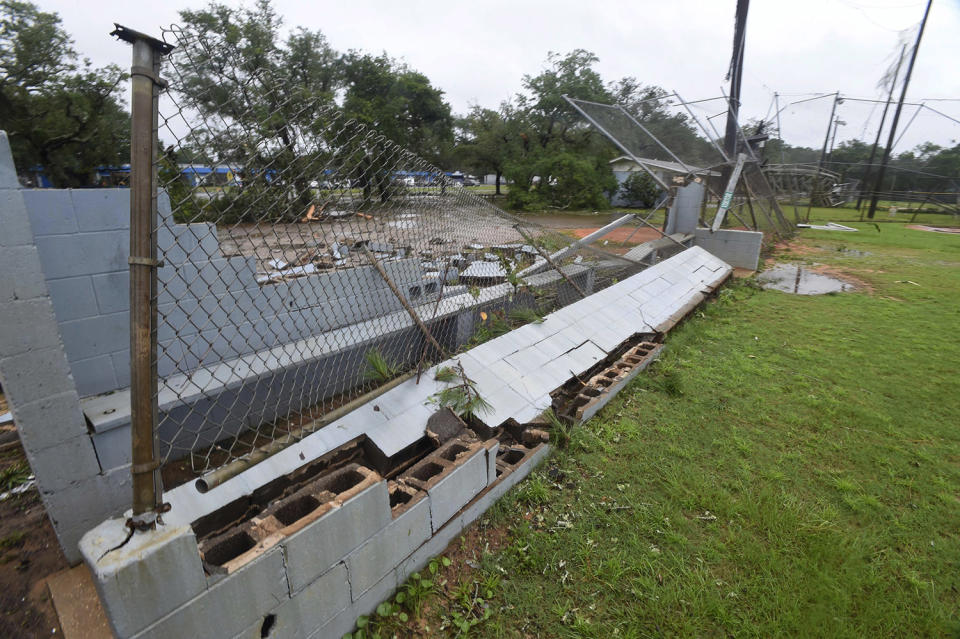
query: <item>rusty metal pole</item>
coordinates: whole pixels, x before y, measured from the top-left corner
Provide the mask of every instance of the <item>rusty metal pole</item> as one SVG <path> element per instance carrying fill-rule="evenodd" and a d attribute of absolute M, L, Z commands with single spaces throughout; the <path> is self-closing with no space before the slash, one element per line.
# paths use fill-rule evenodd
<path fill-rule="evenodd" d="M 161 57 L 173 48 L 160 41 L 117 25 L 113 35 L 133 45 L 131 76 L 132 91 L 131 106 L 130 241 L 129 271 L 130 275 L 131 422 L 132 442 L 133 523 L 137 528 L 153 526 L 161 501 L 161 484 L 155 432 L 158 417 L 157 396 L 157 254 L 156 236 L 157 218 L 157 179 L 159 90 L 163 84 L 159 77 Z"/>

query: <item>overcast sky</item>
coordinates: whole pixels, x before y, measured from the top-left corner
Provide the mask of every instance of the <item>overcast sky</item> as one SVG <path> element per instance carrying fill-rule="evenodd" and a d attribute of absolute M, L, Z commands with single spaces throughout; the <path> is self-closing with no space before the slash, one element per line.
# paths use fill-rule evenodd
<path fill-rule="evenodd" d="M 302 26 L 323 31 L 336 50 L 385 51 L 427 75 L 444 92 L 455 112 L 464 112 L 472 104 L 494 107 L 521 89 L 522 76 L 539 72 L 549 51 L 566 52 L 582 47 L 599 55 L 598 69 L 607 81 L 629 75 L 680 93 L 687 101 L 720 96 L 731 52 L 735 0 L 639 0 L 596 3 L 528 0 L 465 2 L 310 1 L 274 0 L 287 28 Z M 767 116 L 775 90 L 781 94 L 781 106 L 819 92 L 866 98 L 881 97 L 877 82 L 891 61 L 902 31 L 917 26 L 926 3 L 914 0 L 753 0 L 748 18 L 742 120 Z M 129 67 L 129 47 L 108 37 L 113 21 L 150 34 L 159 34 L 161 26 L 177 22 L 180 8 L 200 8 L 203 3 L 175 0 L 147 3 L 124 0 L 72 1 L 50 0 L 37 2 L 43 10 L 59 12 L 79 51 L 98 65 L 112 62 Z M 935 0 L 907 98 L 960 98 L 960 0 Z M 816 147 L 822 145 L 832 100 L 828 98 L 788 107 L 781 114 L 782 135 L 788 142 Z M 927 139 L 945 145 L 960 139 L 960 125 L 923 108 L 896 148 L 903 151 Z M 837 140 L 857 137 L 873 139 L 882 108 L 849 100 L 839 107 L 840 126 Z M 960 121 L 960 100 L 928 104 Z M 704 104 L 699 115 L 722 112 L 722 102 Z M 907 107 L 901 120 L 901 130 L 915 111 Z M 714 121 L 722 129 L 722 117 Z"/>

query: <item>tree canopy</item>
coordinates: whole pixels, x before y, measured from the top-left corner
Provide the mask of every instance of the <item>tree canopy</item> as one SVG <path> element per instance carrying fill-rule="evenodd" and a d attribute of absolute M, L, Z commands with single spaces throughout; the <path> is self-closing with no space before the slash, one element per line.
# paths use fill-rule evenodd
<path fill-rule="evenodd" d="M 89 61 L 79 57 L 57 14 L 42 11 L 33 3 L 4 0 L 0 2 L 0 122 L 9 135 L 15 164 L 22 173 L 39 166 L 55 186 L 65 187 L 90 185 L 97 165 L 118 165 L 129 161 L 129 119 L 121 100 L 121 83 L 127 78 L 118 66 L 94 68 Z"/>

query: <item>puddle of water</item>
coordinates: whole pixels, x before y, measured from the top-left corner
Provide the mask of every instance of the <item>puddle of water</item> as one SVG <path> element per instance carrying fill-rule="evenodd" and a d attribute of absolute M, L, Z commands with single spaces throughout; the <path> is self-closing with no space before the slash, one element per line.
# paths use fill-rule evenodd
<path fill-rule="evenodd" d="M 778 264 L 758 275 L 758 280 L 764 288 L 802 295 L 817 295 L 830 293 L 851 291 L 855 290 L 855 286 L 839 279 L 811 271 L 803 266 L 791 264 Z"/>

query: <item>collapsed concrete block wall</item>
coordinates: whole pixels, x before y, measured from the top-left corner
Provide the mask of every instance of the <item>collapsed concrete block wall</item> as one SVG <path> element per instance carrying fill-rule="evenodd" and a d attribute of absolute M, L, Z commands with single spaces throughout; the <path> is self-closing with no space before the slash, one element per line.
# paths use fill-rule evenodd
<path fill-rule="evenodd" d="M 0 145 L 0 219 L 3 279 L 0 289 L 0 376 L 39 487 L 65 555 L 72 564 L 80 560 L 76 541 L 94 524 L 127 509 L 130 503 L 129 356 L 128 229 L 129 193 L 126 189 L 34 190 L 20 188 L 5 134 Z M 208 397 L 220 393 L 228 405 L 236 397 L 260 408 L 236 419 L 237 431 L 323 398 L 315 393 L 297 393 L 309 383 L 330 395 L 344 390 L 336 384 L 323 385 L 324 377 L 336 365 L 338 385 L 362 381 L 364 351 L 377 344 L 386 355 L 405 362 L 422 350 L 422 336 L 370 266 L 260 285 L 250 259 L 220 256 L 214 226 L 192 223 L 161 230 L 158 239 L 171 264 L 184 260 L 230 268 L 239 275 L 223 291 L 180 277 L 183 288 L 176 303 L 165 296 L 160 310 L 172 316 L 182 312 L 184 325 L 177 335 L 164 335 L 160 350 L 199 339 L 192 327 L 214 327 L 235 337 L 217 345 L 224 352 L 259 363 L 242 382 L 202 387 Z M 400 259 L 383 265 L 425 315 L 437 312 L 433 323 L 451 326 L 436 333 L 448 336 L 447 348 L 454 351 L 472 335 L 478 311 L 505 306 L 513 291 L 509 284 L 485 288 L 479 298 L 449 286 L 439 309 L 419 265 Z M 276 322 L 278 335 L 299 339 L 250 353 L 256 345 L 236 336 L 250 328 L 228 323 L 244 303 L 261 309 L 261 322 Z M 329 305 L 328 320 L 309 327 L 292 325 L 283 313 L 291 298 Z M 556 287 L 562 301 L 578 295 L 557 273 L 538 274 L 535 285 Z M 188 398 L 160 389 L 162 411 L 189 411 Z M 593 271 L 572 264 L 565 274 L 586 290 L 592 290 Z M 196 356 L 193 379 L 215 380 L 216 365 Z M 356 300 L 357 287 L 372 291 L 377 301 L 363 303 Z M 315 288 L 325 286 L 342 294 L 321 301 Z M 159 209 L 169 216 L 169 204 L 161 193 Z M 407 344 L 407 352 L 392 352 L 396 344 Z M 288 353 L 310 353 L 312 357 L 292 358 Z M 207 445 L 212 439 L 197 438 L 195 445 Z M 172 360 L 167 356 L 164 371 L 171 372 Z"/>
<path fill-rule="evenodd" d="M 495 440 L 490 443 L 453 440 L 405 472 L 399 482 L 386 482 L 374 470 L 352 465 L 273 506 L 254 523 L 267 531 L 251 545 L 248 532 L 236 529 L 200 545 L 191 526 L 161 525 L 155 530 L 135 535 L 128 543 L 111 551 L 127 536 L 122 520 L 109 520 L 89 532 L 80 544 L 114 631 L 119 638 L 214 637 L 339 637 L 353 629 L 357 617 L 371 612 L 414 572 L 422 567 L 529 472 L 550 452 L 547 443 L 529 447 L 517 444 L 501 452 Z M 326 492 L 330 500 L 322 503 L 317 497 Z M 357 476 L 344 484 L 344 474 Z M 284 528 L 272 533 L 277 522 Z M 399 486 L 403 499 L 395 499 Z M 211 562 L 220 568 L 211 572 Z"/>
<path fill-rule="evenodd" d="M 187 483 L 164 495 L 171 506 L 163 527 L 139 537 L 136 545 L 110 552 L 126 535 L 122 520 L 106 521 L 83 538 L 82 547 L 115 630 L 120 637 L 212 636 L 339 637 L 352 628 L 358 615 L 369 613 L 414 571 L 423 566 L 527 472 L 548 451 L 547 444 L 518 444 L 492 438 L 481 442 L 472 434 L 447 441 L 387 482 L 373 469 L 352 462 L 318 479 L 290 486 L 274 500 L 277 484 L 362 438 L 385 459 L 397 459 L 424 437 L 433 412 L 428 399 L 443 386 L 433 373 L 453 359 L 427 371 L 419 384 L 412 379 L 206 493 Z M 657 353 L 657 345 L 643 343 L 628 349 L 636 338 L 666 333 L 730 275 L 731 267 L 696 246 L 547 316 L 541 324 L 530 324 L 478 346 L 454 358 L 493 407 L 481 417 L 488 428 L 533 420 L 552 403 L 553 395 L 566 381 L 603 375 L 615 393 Z M 622 352 L 627 359 L 623 367 L 601 372 L 610 354 Z M 143 580 L 142 595 L 125 587 L 132 574 Z M 175 578 L 152 562 L 183 565 Z M 590 397 L 581 416 L 599 409 L 604 400 Z"/>

